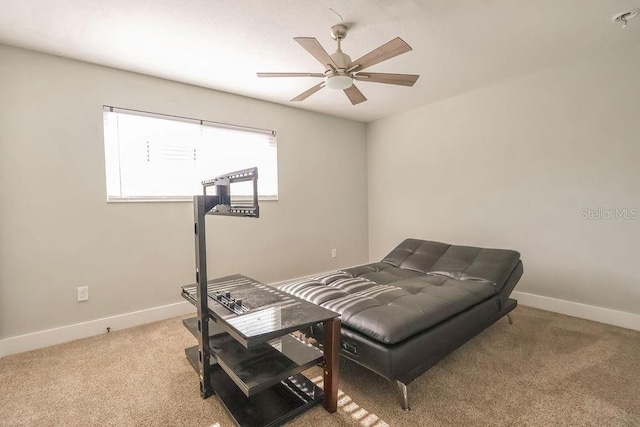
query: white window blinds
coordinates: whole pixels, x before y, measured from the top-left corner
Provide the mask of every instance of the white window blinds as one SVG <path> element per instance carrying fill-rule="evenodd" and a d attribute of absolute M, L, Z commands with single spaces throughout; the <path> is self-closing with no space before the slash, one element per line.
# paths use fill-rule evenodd
<path fill-rule="evenodd" d="M 194 194 L 202 194 L 201 181 L 232 171 L 257 166 L 259 171 L 258 190 L 261 199 L 277 199 L 278 193 L 277 166 L 277 146 L 275 132 L 219 124 L 210 122 L 104 107 L 105 152 L 107 183 L 107 200 L 112 201 L 135 201 L 190 200 Z M 234 195 L 251 195 L 251 185 L 243 187 L 243 183 L 234 188 Z"/>

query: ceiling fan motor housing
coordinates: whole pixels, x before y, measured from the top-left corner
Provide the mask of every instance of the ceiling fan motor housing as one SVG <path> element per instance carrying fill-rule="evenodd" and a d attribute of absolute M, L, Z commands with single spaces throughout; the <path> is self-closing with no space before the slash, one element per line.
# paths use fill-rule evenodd
<path fill-rule="evenodd" d="M 330 55 L 330 56 L 339 70 L 346 70 L 351 62 L 352 62 L 350 56 L 346 54 L 340 50 L 337 50 L 337 51 Z"/>
<path fill-rule="evenodd" d="M 327 87 L 331 89 L 343 90 L 349 88 L 353 83 L 353 78 L 352 74 L 346 71 L 351 62 L 351 57 L 338 49 L 337 51 L 330 55 L 331 58 L 337 67 L 335 70 L 330 67 L 329 66 L 325 72 L 325 82 Z"/>

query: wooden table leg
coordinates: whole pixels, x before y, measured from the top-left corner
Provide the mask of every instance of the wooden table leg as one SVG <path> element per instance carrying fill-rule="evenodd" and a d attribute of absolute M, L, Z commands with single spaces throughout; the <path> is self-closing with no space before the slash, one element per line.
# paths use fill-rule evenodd
<path fill-rule="evenodd" d="M 324 341 L 323 345 L 324 353 L 324 367 L 323 371 L 324 389 L 324 404 L 325 408 L 328 412 L 333 413 L 337 411 L 338 378 L 339 376 L 339 352 L 341 340 L 341 322 L 339 318 L 334 318 L 324 322 L 323 328 L 324 332 Z"/>

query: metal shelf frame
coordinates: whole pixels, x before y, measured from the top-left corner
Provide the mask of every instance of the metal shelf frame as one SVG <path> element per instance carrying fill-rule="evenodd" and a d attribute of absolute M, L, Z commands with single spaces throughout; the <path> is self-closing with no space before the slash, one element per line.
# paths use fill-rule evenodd
<path fill-rule="evenodd" d="M 257 184 L 258 172 L 256 167 L 219 176 L 202 182 L 204 195 L 194 196 L 194 220 L 196 279 L 197 285 L 196 302 L 198 325 L 198 371 L 200 378 L 200 393 L 202 398 L 206 399 L 214 393 L 211 383 L 211 367 L 209 362 L 211 354 L 209 343 L 209 321 L 207 288 L 206 215 L 236 216 L 252 218 L 259 218 L 259 210 Z M 232 205 L 230 185 L 234 183 L 252 181 L 253 185 L 253 202 L 250 204 Z M 207 187 L 215 187 L 215 195 L 207 195 Z"/>
<path fill-rule="evenodd" d="M 188 359 L 199 375 L 201 397 L 205 399 L 216 393 L 239 426 L 278 426 L 307 409 L 323 401 L 326 410 L 331 413 L 337 412 L 337 406 L 340 334 L 340 321 L 339 314 L 317 306 L 307 312 L 306 323 L 296 318 L 295 325 L 287 324 L 275 331 L 253 337 L 245 336 L 233 328 L 240 328 L 220 313 L 222 306 L 209 307 L 207 259 L 206 224 L 206 215 L 215 215 L 259 218 L 257 183 L 257 167 L 227 174 L 203 182 L 203 195 L 194 196 L 194 220 L 196 288 L 194 293 L 193 284 L 183 288 L 182 295 L 197 307 L 195 331 L 191 319 L 185 324 L 197 338 L 198 345 L 185 350 Z M 222 353 L 218 356 L 211 345 L 216 342 L 211 333 L 218 334 L 218 329 L 222 324 L 225 335 L 228 334 L 245 348 L 232 349 L 231 353 L 245 355 L 249 361 L 256 352 L 269 352 L 268 358 L 282 361 L 272 378 L 238 377 L 228 363 L 236 360 L 224 361 L 228 356 Z M 312 355 L 309 351 L 301 352 L 299 347 L 306 344 L 281 341 L 282 355 L 272 355 L 277 350 L 262 343 L 313 323 L 321 322 L 326 333 L 322 345 L 322 358 L 317 350 Z M 253 197 L 250 203 L 231 204 L 231 183 L 253 181 Z M 302 375 L 303 370 L 320 363 L 323 369 L 323 388 L 318 387 Z M 215 186 L 215 195 L 207 195 L 207 188 Z M 265 286 L 257 282 L 251 285 L 260 288 Z M 311 304 L 301 299 L 297 304 Z M 210 319 L 221 324 L 210 324 Z M 244 313 L 240 317 L 244 319 L 249 316 Z M 263 362 L 263 358 L 257 357 L 258 362 Z M 266 292 L 277 292 L 271 289 Z"/>

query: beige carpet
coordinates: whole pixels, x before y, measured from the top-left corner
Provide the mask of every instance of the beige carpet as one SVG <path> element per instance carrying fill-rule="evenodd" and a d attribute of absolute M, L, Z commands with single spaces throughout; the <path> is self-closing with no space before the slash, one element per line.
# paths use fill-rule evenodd
<path fill-rule="evenodd" d="M 640 426 L 640 333 L 520 306 L 513 314 L 513 326 L 503 319 L 455 352 L 409 386 L 413 410 L 401 412 L 395 385 L 350 362 L 342 363 L 340 410 L 331 415 L 318 406 L 290 422 L 290 426 L 353 426 L 540 425 Z M 0 426 L 59 426 L 211 426 L 217 422 L 222 427 L 234 425 L 215 397 L 203 401 L 199 396 L 197 376 L 183 355 L 183 348 L 194 345 L 195 340 L 176 318 L 0 359 Z M 307 372 L 309 377 L 320 381 L 321 369 L 315 368 Z"/>

